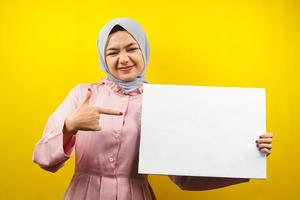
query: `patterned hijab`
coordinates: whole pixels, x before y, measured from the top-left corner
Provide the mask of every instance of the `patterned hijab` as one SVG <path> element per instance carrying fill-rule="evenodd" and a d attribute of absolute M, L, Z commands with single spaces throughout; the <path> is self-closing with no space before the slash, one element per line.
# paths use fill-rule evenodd
<path fill-rule="evenodd" d="M 97 43 L 98 51 L 100 58 L 100 66 L 102 70 L 107 74 L 108 78 L 116 83 L 122 87 L 125 91 L 125 93 L 128 93 L 143 85 L 143 83 L 148 83 L 144 78 L 146 69 L 149 63 L 150 48 L 144 31 L 142 27 L 135 21 L 129 18 L 114 18 L 105 24 L 103 28 L 99 32 Z M 105 49 L 108 37 L 110 32 L 116 25 L 118 25 L 125 29 L 129 33 L 130 33 L 137 42 L 142 52 L 143 57 L 145 65 L 143 70 L 140 75 L 135 78 L 134 80 L 127 82 L 116 78 L 110 73 L 105 60 Z"/>

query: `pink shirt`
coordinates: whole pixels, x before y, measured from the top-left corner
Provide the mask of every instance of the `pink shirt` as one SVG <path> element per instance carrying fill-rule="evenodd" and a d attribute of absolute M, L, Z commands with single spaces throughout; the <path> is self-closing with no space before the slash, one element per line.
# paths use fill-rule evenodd
<path fill-rule="evenodd" d="M 49 118 L 42 136 L 35 147 L 32 159 L 44 169 L 49 171 L 54 172 L 63 166 L 66 160 L 68 160 L 75 150 L 75 172 L 70 184 L 64 196 L 64 200 L 81 200 L 85 199 L 92 200 L 97 200 L 101 199 L 110 200 L 154 200 L 155 196 L 147 179 L 147 175 L 138 174 L 138 156 L 141 122 L 141 113 L 143 88 L 141 87 L 128 94 L 124 94 L 124 90 L 112 81 L 105 78 L 99 83 L 91 84 L 80 84 L 74 87 L 62 103 L 57 109 Z M 86 96 L 88 87 L 92 89 L 92 96 L 90 105 L 99 107 L 108 108 L 123 112 L 122 116 L 106 115 L 100 114 L 100 121 L 101 131 L 78 131 L 64 150 L 63 145 L 63 129 L 65 118 L 81 105 Z M 247 181 L 249 179 L 235 179 L 213 178 L 170 176 L 171 180 L 181 188 L 187 190 L 203 190 L 216 188 Z"/>

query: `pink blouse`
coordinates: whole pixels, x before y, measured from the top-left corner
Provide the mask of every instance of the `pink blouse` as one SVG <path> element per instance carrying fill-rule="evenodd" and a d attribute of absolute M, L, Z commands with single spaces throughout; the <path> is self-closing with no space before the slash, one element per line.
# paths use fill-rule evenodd
<path fill-rule="evenodd" d="M 44 169 L 53 172 L 55 172 L 64 165 L 65 161 L 68 160 L 75 150 L 75 172 L 70 184 L 64 196 L 64 200 L 97 200 L 101 199 L 108 200 L 154 200 L 155 196 L 147 179 L 147 175 L 138 174 L 138 157 L 141 122 L 141 113 L 143 88 L 140 87 L 126 95 L 122 88 L 106 78 L 103 78 L 100 83 L 88 84 L 80 84 L 74 87 L 62 103 L 49 118 L 41 138 L 36 145 L 34 150 L 33 157 L 34 162 L 38 164 Z M 108 108 L 123 112 L 123 115 L 119 116 L 100 114 L 100 121 L 101 131 L 78 131 L 67 145 L 65 149 L 63 147 L 63 130 L 65 118 L 81 105 L 86 95 L 88 87 L 92 89 L 92 97 L 90 101 L 90 105 L 99 107 Z M 234 179 L 197 177 L 169 176 L 173 182 L 177 184 L 180 188 L 187 190 L 207 190 L 243 182 L 249 181 L 249 179 Z"/>

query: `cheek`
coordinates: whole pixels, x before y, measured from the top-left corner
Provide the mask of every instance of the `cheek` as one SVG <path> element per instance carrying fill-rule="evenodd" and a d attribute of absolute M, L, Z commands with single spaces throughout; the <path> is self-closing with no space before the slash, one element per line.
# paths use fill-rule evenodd
<path fill-rule="evenodd" d="M 109 70 L 111 71 L 115 69 L 116 61 L 116 59 L 112 58 L 106 58 L 106 63 Z"/>
<path fill-rule="evenodd" d="M 135 62 L 140 65 L 144 65 L 144 62 L 143 57 L 141 53 L 137 53 L 139 54 L 135 54 L 134 57 Z"/>

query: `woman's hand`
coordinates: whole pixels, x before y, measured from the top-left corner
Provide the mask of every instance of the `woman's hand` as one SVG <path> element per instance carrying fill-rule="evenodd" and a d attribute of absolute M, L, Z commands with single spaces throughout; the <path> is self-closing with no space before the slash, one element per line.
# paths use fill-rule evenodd
<path fill-rule="evenodd" d="M 259 150 L 264 153 L 268 156 L 271 154 L 272 145 L 272 141 L 273 135 L 272 133 L 265 133 L 267 134 L 260 135 L 258 140 L 256 140 L 256 145 Z"/>
<path fill-rule="evenodd" d="M 109 109 L 91 106 L 89 104 L 92 94 L 92 92 L 90 88 L 88 88 L 88 91 L 85 99 L 79 108 L 74 111 L 71 115 L 66 118 L 65 123 L 65 127 L 67 131 L 67 132 L 71 132 L 75 133 L 79 130 L 88 131 L 97 131 L 101 130 L 100 123 L 99 125 L 100 114 L 117 115 L 122 115 L 123 113 L 121 112 Z"/>

